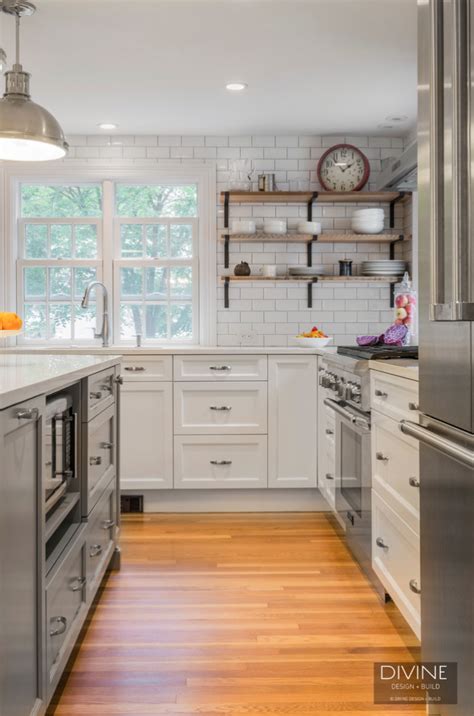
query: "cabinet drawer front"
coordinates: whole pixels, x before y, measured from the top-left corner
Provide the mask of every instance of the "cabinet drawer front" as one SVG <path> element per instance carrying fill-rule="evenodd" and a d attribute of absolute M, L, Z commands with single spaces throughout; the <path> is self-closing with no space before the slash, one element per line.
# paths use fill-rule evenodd
<path fill-rule="evenodd" d="M 418 422 L 418 382 L 382 373 L 375 371 L 371 371 L 371 407 L 388 416 L 393 418 L 398 421 L 404 419 Z"/>
<path fill-rule="evenodd" d="M 87 430 L 87 443 L 85 447 L 85 453 L 84 468 L 87 472 L 87 479 L 85 483 L 87 489 L 86 502 L 87 515 L 95 504 L 106 486 L 115 472 L 116 439 L 115 418 L 115 406 L 112 406 L 89 423 Z"/>
<path fill-rule="evenodd" d="M 267 488 L 267 436 L 251 436 L 247 437 L 237 436 L 203 436 L 175 437 L 174 447 L 175 457 L 174 488 L 198 489 L 213 488 Z"/>
<path fill-rule="evenodd" d="M 86 568 L 88 600 L 92 599 L 99 584 L 114 547 L 114 537 L 116 530 L 116 486 L 114 480 L 105 490 L 90 516 L 88 525 L 86 543 Z"/>
<path fill-rule="evenodd" d="M 254 380 L 267 380 L 267 356 L 260 356 L 206 355 L 202 356 L 174 356 L 174 380 L 179 381 L 213 380 L 217 381 Z"/>
<path fill-rule="evenodd" d="M 180 434 L 267 434 L 267 384 L 258 382 L 250 383 L 228 383 L 224 385 L 218 385 L 204 382 L 188 383 L 183 382 L 174 384 L 175 424 L 175 433 Z"/>
<path fill-rule="evenodd" d="M 420 478 L 419 461 L 419 447 L 417 442 L 404 435 L 399 429 L 399 424 L 393 420 L 374 411 L 372 415 L 372 465 L 373 487 L 383 498 L 415 532 L 419 533 L 419 482 Z"/>
<path fill-rule="evenodd" d="M 85 390 L 85 394 L 83 397 L 83 420 L 88 422 L 109 406 L 113 404 L 115 400 L 115 391 L 116 389 L 114 380 L 115 374 L 115 369 L 111 368 L 88 377 L 84 382 Z"/>
<path fill-rule="evenodd" d="M 172 356 L 124 356 L 122 360 L 121 373 L 124 381 L 171 381 L 173 376 L 173 371 Z"/>
<path fill-rule="evenodd" d="M 76 621 L 79 617 L 81 609 L 86 603 L 85 543 L 83 535 L 75 544 L 55 571 L 46 588 L 46 610 L 47 670 L 49 683 L 52 683 L 56 675 L 57 663 L 63 656 L 65 650 L 72 648 L 71 637 Z"/>
<path fill-rule="evenodd" d="M 392 509 L 377 493 L 373 490 L 372 519 L 372 557 L 374 570 L 406 619 L 418 637 L 420 637 L 420 597 L 410 586 L 410 582 L 415 590 L 420 587 L 420 570 L 419 537 Z"/>

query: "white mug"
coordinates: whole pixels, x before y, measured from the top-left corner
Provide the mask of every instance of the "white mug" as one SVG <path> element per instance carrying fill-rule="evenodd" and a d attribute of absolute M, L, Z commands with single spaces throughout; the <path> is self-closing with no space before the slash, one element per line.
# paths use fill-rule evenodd
<path fill-rule="evenodd" d="M 277 266 L 275 265 L 265 265 L 263 268 L 263 274 L 264 276 L 269 278 L 273 278 L 277 276 Z"/>

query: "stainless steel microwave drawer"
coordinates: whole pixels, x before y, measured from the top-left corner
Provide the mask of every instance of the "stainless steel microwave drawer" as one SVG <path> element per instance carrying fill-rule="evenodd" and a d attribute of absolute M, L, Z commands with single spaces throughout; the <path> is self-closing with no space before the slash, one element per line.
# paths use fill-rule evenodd
<path fill-rule="evenodd" d="M 116 393 L 115 372 L 115 368 L 110 368 L 90 376 L 83 381 L 83 422 L 88 422 L 104 410 L 115 402 Z"/>

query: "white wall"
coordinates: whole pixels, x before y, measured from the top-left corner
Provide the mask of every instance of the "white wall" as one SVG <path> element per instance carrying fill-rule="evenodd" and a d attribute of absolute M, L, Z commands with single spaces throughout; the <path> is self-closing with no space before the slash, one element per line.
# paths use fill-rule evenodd
<path fill-rule="evenodd" d="M 116 166 L 124 164 L 171 166 L 181 163 L 210 163 L 216 166 L 218 192 L 229 188 L 229 164 L 236 159 L 250 159 L 254 172 L 275 171 L 278 188 L 287 189 L 292 181 L 306 181 L 309 189 L 319 189 L 316 173 L 318 160 L 327 148 L 344 140 L 360 147 L 370 160 L 371 172 L 369 187 L 374 189 L 383 158 L 399 155 L 403 150 L 403 138 L 319 136 L 314 135 L 294 136 L 94 136 L 69 136 L 71 148 L 66 164 Z M 218 345 L 249 344 L 271 346 L 286 345 L 293 335 L 316 324 L 335 337 L 337 343 L 353 342 L 357 334 L 379 333 L 392 321 L 393 311 L 389 305 L 389 286 L 371 284 L 339 284 L 335 287 L 322 283 L 314 288 L 313 308 L 308 310 L 306 284 L 250 283 L 241 288 L 231 284 L 230 292 L 231 304 L 229 309 L 224 308 L 221 276 L 223 270 L 223 245 L 219 241 L 216 271 L 218 290 L 217 321 Z M 277 264 L 282 272 L 288 264 L 306 264 L 306 245 L 268 244 L 254 245 L 233 243 L 231 247 L 230 268 L 243 259 L 250 263 L 253 273 L 258 273 L 265 263 Z M 352 258 L 355 264 L 370 258 L 388 257 L 388 247 L 347 244 L 314 246 L 314 263 L 324 263 L 330 272 L 337 272 L 339 258 Z M 270 206 L 234 205 L 231 211 L 231 217 L 253 216 L 260 224 L 266 216 L 276 216 L 288 219 L 289 227 L 295 226 L 299 217 L 306 218 L 306 208 L 286 205 Z M 321 221 L 324 231 L 336 231 L 340 233 L 349 229 L 353 206 L 316 205 L 313 218 Z M 216 201 L 219 237 L 223 229 L 223 213 L 218 194 Z M 402 207 L 397 207 L 397 230 L 403 231 L 404 220 Z"/>

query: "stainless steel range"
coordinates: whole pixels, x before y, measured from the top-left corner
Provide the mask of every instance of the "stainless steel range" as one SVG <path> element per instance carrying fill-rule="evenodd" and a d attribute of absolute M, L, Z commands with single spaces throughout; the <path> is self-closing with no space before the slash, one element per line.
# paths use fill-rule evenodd
<path fill-rule="evenodd" d="M 336 424 L 336 509 L 345 527 L 347 544 L 362 568 L 380 594 L 384 594 L 383 588 L 372 570 L 371 541 L 371 442 L 370 385 L 368 361 L 338 354 L 331 354 L 322 361 L 319 376 L 319 384 L 334 395 L 324 398 L 324 404 L 335 412 Z"/>

